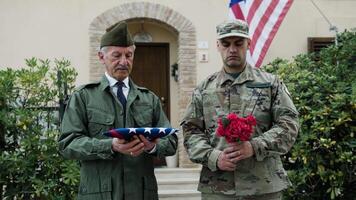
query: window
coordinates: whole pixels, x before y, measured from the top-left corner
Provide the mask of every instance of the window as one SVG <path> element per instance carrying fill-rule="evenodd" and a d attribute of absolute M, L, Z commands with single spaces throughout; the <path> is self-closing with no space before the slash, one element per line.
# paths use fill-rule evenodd
<path fill-rule="evenodd" d="M 309 37 L 308 40 L 308 53 L 312 53 L 314 52 L 318 54 L 318 51 L 319 53 L 321 49 L 325 48 L 330 45 L 334 44 L 335 40 L 334 42 L 335 38 L 333 37 Z"/>

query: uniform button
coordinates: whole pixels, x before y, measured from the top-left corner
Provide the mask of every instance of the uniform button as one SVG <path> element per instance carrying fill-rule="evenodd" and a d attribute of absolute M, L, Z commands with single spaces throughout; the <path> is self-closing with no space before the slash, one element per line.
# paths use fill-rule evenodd
<path fill-rule="evenodd" d="M 106 190 L 108 189 L 107 184 L 103 184 L 103 189 Z"/>

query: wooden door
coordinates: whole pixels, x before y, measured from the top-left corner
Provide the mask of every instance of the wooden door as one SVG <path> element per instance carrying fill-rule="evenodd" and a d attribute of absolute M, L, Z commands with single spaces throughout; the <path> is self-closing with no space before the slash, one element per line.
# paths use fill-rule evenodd
<path fill-rule="evenodd" d="M 135 57 L 134 58 L 133 69 L 130 76 L 137 85 L 145 87 L 149 89 L 155 93 L 160 99 L 164 110 L 169 120 L 170 118 L 170 112 L 169 87 L 170 89 L 169 80 L 169 43 L 136 43 Z"/>
<path fill-rule="evenodd" d="M 145 87 L 152 91 L 160 98 L 162 106 L 168 119 L 170 119 L 170 112 L 169 87 L 170 89 L 169 80 L 169 43 L 135 43 L 136 47 L 134 60 L 132 72 L 131 72 L 130 76 L 137 85 Z M 162 166 L 166 165 L 165 159 L 154 158 L 154 166 Z"/>

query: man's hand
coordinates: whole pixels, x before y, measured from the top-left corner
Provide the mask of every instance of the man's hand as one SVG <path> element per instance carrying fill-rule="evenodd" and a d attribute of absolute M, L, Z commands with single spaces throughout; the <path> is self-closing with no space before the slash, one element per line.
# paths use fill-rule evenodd
<path fill-rule="evenodd" d="M 112 142 L 112 147 L 113 151 L 120 152 L 120 153 L 129 155 L 133 156 L 137 156 L 141 154 L 145 149 L 144 146 L 145 146 L 143 142 L 141 142 L 139 138 L 136 136 L 134 136 L 132 141 L 128 142 L 126 140 L 122 139 L 114 138 Z"/>
<path fill-rule="evenodd" d="M 156 140 L 151 141 L 147 140 L 143 135 L 139 135 L 139 138 L 144 145 L 144 149 L 146 152 L 150 152 L 155 146 L 158 142 L 159 138 L 154 139 Z"/>
<path fill-rule="evenodd" d="M 224 151 L 227 156 L 227 157 L 231 162 L 236 163 L 241 160 L 248 158 L 254 155 L 254 151 L 250 142 L 248 141 L 243 141 L 245 142 L 235 143 L 230 143 L 229 146 Z"/>
<path fill-rule="evenodd" d="M 220 153 L 218 159 L 217 163 L 217 167 L 221 170 L 226 171 L 234 171 L 236 168 L 236 164 L 234 163 L 230 160 L 225 152 L 226 151 L 224 151 Z"/>

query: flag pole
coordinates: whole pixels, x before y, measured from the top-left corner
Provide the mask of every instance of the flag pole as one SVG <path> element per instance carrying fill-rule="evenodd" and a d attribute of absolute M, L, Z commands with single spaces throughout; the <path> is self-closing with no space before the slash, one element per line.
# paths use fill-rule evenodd
<path fill-rule="evenodd" d="M 331 22 L 322 11 L 316 4 L 313 0 L 310 0 L 314 6 L 327 22 L 329 25 L 329 31 L 334 31 L 335 33 L 335 44 L 337 47 L 338 43 L 338 29 L 335 25 L 334 26 Z"/>

